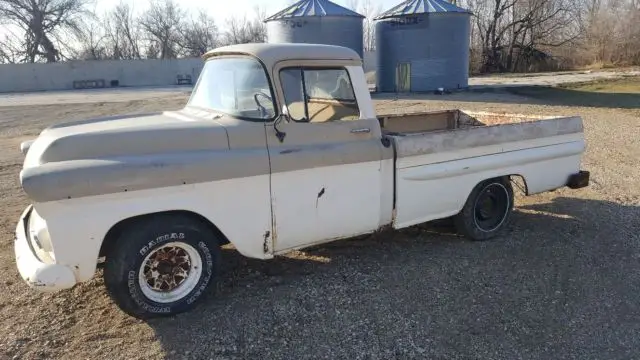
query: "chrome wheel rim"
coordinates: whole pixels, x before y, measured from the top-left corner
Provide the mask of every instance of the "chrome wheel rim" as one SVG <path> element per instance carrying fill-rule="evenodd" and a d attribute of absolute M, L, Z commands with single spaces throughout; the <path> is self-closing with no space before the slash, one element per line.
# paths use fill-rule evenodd
<path fill-rule="evenodd" d="M 140 287 L 144 295 L 151 300 L 158 303 L 168 303 L 180 300 L 189 294 L 196 286 L 202 274 L 202 258 L 196 249 L 192 246 L 188 244 L 180 242 L 171 242 L 151 251 L 145 258 L 142 263 L 139 270 L 139 281 Z"/>

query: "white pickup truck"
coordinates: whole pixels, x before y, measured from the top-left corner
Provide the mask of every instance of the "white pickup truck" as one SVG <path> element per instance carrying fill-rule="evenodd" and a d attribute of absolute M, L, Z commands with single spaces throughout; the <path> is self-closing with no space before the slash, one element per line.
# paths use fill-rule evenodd
<path fill-rule="evenodd" d="M 175 314 L 192 308 L 211 290 L 221 258 L 220 245 L 231 243 L 244 256 L 266 260 L 288 251 L 390 228 L 397 229 L 452 216 L 458 232 L 476 241 L 491 238 L 505 227 L 513 207 L 512 177 L 521 177 L 528 195 L 563 187 L 580 188 L 588 185 L 589 173 L 580 169 L 585 143 L 581 118 L 472 113 L 456 110 L 384 116 L 376 115 L 359 56 L 347 48 L 310 44 L 246 44 L 215 49 L 204 56 L 204 67 L 186 107 L 178 111 L 94 119 L 52 126 L 21 147 L 26 156 L 19 180 L 32 204 L 22 214 L 16 228 L 15 254 L 20 275 L 31 287 L 45 292 L 70 288 L 93 277 L 103 259 L 105 284 L 112 299 L 124 312 L 139 318 Z"/>

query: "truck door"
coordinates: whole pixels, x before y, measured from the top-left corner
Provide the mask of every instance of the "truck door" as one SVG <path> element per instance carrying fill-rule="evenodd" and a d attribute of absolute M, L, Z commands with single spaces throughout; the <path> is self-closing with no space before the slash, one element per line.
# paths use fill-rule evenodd
<path fill-rule="evenodd" d="M 374 231 L 379 227 L 381 211 L 381 174 L 382 147 L 380 128 L 376 118 L 363 120 L 348 69 L 343 67 L 301 67 L 298 61 L 296 67 L 284 67 L 275 71 L 273 82 L 279 82 L 278 92 L 288 110 L 289 120 L 267 125 L 267 142 L 270 160 L 274 250 L 277 252 L 335 239 L 353 236 Z"/>

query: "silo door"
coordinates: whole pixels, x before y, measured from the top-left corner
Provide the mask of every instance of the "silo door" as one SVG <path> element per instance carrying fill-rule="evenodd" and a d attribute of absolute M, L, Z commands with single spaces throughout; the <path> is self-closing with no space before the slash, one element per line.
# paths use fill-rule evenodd
<path fill-rule="evenodd" d="M 410 80 L 411 68 L 411 63 L 399 63 L 396 68 L 396 92 L 410 92 L 411 88 Z"/>

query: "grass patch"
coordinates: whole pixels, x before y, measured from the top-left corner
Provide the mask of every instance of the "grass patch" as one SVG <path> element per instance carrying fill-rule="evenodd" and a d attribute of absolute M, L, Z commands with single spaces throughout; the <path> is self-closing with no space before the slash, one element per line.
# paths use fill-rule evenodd
<path fill-rule="evenodd" d="M 571 90 L 587 92 L 609 93 L 632 94 L 640 94 L 640 76 L 632 76 L 619 79 L 611 80 L 600 80 L 582 83 L 566 84 L 558 87 Z"/>
<path fill-rule="evenodd" d="M 632 76 L 613 80 L 601 80 L 581 83 L 565 84 L 554 87 L 519 87 L 509 90 L 516 94 L 534 98 L 550 104 L 569 106 L 636 109 L 640 109 L 640 76 Z"/>

